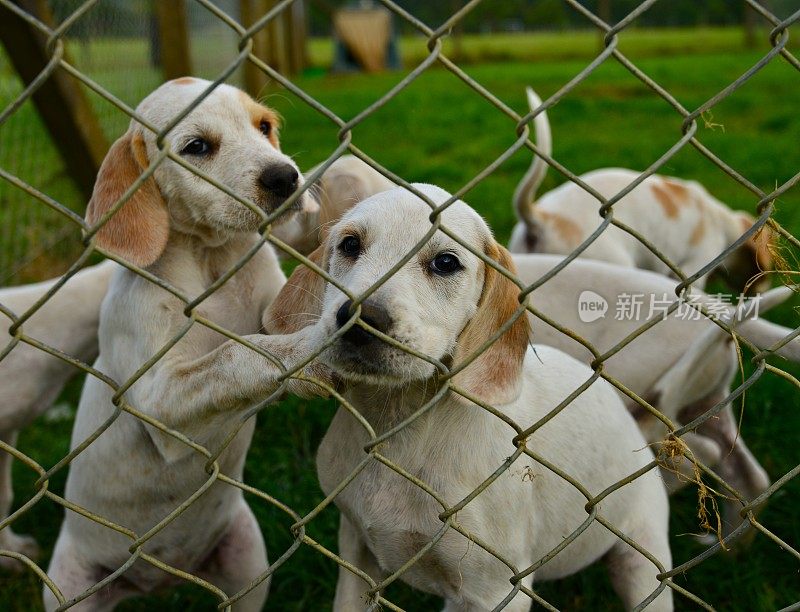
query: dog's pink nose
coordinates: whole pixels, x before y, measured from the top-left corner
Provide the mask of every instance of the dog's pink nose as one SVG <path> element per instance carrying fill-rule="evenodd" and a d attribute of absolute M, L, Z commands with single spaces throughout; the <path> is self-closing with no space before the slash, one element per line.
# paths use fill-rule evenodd
<path fill-rule="evenodd" d="M 266 190 L 282 198 L 286 198 L 294 192 L 298 185 L 299 174 L 295 168 L 288 164 L 274 164 L 265 168 L 258 180 Z"/>

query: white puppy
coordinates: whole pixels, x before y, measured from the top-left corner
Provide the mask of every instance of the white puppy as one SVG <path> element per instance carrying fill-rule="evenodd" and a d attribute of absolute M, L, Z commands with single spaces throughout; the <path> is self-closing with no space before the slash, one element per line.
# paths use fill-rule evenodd
<path fill-rule="evenodd" d="M 85 363 L 90 363 L 97 355 L 97 329 L 101 302 L 113 270 L 118 266 L 113 262 L 107 261 L 80 271 L 71 278 L 22 325 L 24 335 Z M 18 432 L 51 406 L 69 379 L 80 371 L 73 365 L 45 351 L 20 341 L 0 362 L 0 439 L 15 447 Z M 57 278 L 41 283 L 0 289 L 0 307 L 16 318 L 22 316 L 46 293 L 57 283 Z M 0 451 L 0 520 L 7 518 L 13 499 L 11 473 L 12 455 Z M 38 549 L 32 538 L 19 536 L 8 527 L 0 531 L 0 548 L 35 557 Z M 0 557 L 0 567 L 19 569 L 17 562 L 7 557 Z M 4 318 L 3 331 L 7 332 L 13 323 L 12 319 Z"/>
<path fill-rule="evenodd" d="M 705 333 L 717 327 L 705 317 L 689 315 L 686 309 L 674 313 L 604 362 L 604 371 L 653 404 L 677 425 L 686 424 L 728 396 L 738 364 L 735 350 L 728 338 L 716 335 L 708 354 L 697 350 L 699 343 L 707 341 Z M 536 308 L 555 321 L 575 332 L 603 353 L 636 331 L 645 321 L 649 305 L 675 297 L 675 281 L 663 275 L 582 258 L 574 261 L 532 294 Z M 715 469 L 746 499 L 753 499 L 771 484 L 765 471 L 746 446 L 730 407 L 726 407 L 695 432 L 687 432 L 682 438 L 700 461 Z M 742 321 L 736 330 L 760 349 L 768 348 L 791 333 L 790 329 L 759 319 Z M 541 321 L 534 321 L 536 341 L 561 349 L 588 364 L 595 356 L 581 344 Z M 541 254 L 513 255 L 522 282 L 533 284 L 562 261 L 562 257 Z M 594 321 L 581 319 L 579 308 L 581 295 L 585 290 L 604 297 L 612 310 L 604 318 Z M 636 416 L 650 443 L 662 441 L 667 429 L 624 394 L 623 399 Z M 614 302 L 624 295 L 640 296 L 644 311 L 640 317 L 615 317 Z M 742 505 L 737 501 L 726 501 L 724 517 L 726 533 L 741 522 L 738 512 Z M 697 299 L 718 314 L 732 314 L 732 307 L 696 291 Z M 796 339 L 778 351 L 781 356 L 800 362 L 800 342 Z M 299 304 L 293 315 L 295 321 L 309 321 L 307 310 Z M 684 460 L 677 467 L 686 476 L 693 473 L 692 465 Z M 672 490 L 687 484 L 687 479 L 669 479 Z M 677 370 L 693 373 L 691 378 L 678 381 Z M 789 289 L 780 289 L 780 301 L 792 293 Z M 689 364 L 680 359 L 688 352 L 694 360 Z M 665 384 L 678 385 L 667 391 Z M 761 313 L 767 310 L 765 301 Z"/>
<path fill-rule="evenodd" d="M 754 216 L 742 211 L 733 211 L 714 197 L 699 183 L 653 174 L 613 205 L 614 218 L 640 233 L 687 275 L 693 274 L 709 263 L 754 224 Z M 536 199 L 536 192 L 547 171 L 547 164 L 537 155 L 513 195 L 518 221 L 508 246 L 513 253 L 547 253 L 567 255 L 591 235 L 603 221 L 598 211 L 602 203 L 590 193 L 575 183 L 569 181 Z M 646 246 L 620 228 L 610 225 L 580 255 L 629 267 L 636 267 L 671 275 L 673 271 Z M 741 291 L 756 274 L 773 269 L 770 251 L 771 231 L 767 228 L 759 232 L 728 256 L 718 270 L 733 288 Z M 614 198 L 637 179 L 639 172 L 616 168 L 605 168 L 582 175 L 580 179 L 606 199 Z M 547 156 L 552 156 L 550 129 L 546 114 L 542 111 L 534 120 L 538 145 Z M 532 111 L 542 103 L 534 92 L 527 88 L 528 100 Z M 764 277 L 753 288 L 759 291 L 769 287 L 768 277 Z M 695 280 L 694 287 L 703 289 L 708 275 Z"/>
<path fill-rule="evenodd" d="M 394 274 L 360 305 L 360 321 L 423 355 L 460 368 L 454 383 L 501 412 L 502 419 L 452 391 L 377 447 L 380 454 L 426 484 L 450 507 L 465 499 L 513 455 L 516 435 L 540 421 L 591 376 L 591 370 L 558 350 L 543 346 L 528 347 L 528 322 L 523 313 L 496 339 L 519 305 L 516 287 L 475 255 L 439 231 Z M 513 593 L 509 580 L 515 571 L 523 571 L 557 546 L 586 520 L 586 498 L 571 484 L 520 451 L 490 486 L 458 511 L 453 525 L 401 578 L 416 588 L 445 597 L 447 610 L 489 610 Z M 298 306 L 322 311 L 314 328 L 322 339 L 344 332 L 320 357 L 344 382 L 344 395 L 379 435 L 397 426 L 434 398 L 441 385 L 433 364 L 383 342 L 364 328 L 350 325 L 352 303 L 337 287 L 324 288 L 322 278 L 301 267 L 269 310 L 267 320 L 274 330 L 290 329 Z M 378 460 L 369 461 L 334 499 L 343 514 L 338 553 L 379 582 L 435 539 L 442 526 L 438 500 Z M 633 420 L 610 385 L 598 380 L 540 428 L 524 437 L 527 448 L 576 479 L 594 496 L 654 459 Z M 407 191 L 399 188 L 367 199 L 344 215 L 322 246 L 326 271 L 355 296 L 361 295 L 416 246 L 430 227 L 430 207 Z M 615 587 L 628 608 L 642 602 L 659 587 L 657 566 L 595 521 L 554 558 L 523 579 L 524 586 L 569 575 L 605 556 Z M 670 567 L 667 496 L 657 470 L 651 470 L 602 500 L 598 514 L 651 553 L 666 568 Z M 345 409 L 340 407 L 318 451 L 318 472 L 323 491 L 328 495 L 363 462 L 371 433 Z M 509 254 L 496 244 L 485 222 L 467 205 L 459 201 L 442 213 L 443 225 L 501 267 L 514 271 Z M 368 584 L 341 568 L 334 610 L 363 610 Z M 450 195 L 435 186 L 417 185 L 430 199 L 442 203 Z M 671 591 L 667 587 L 651 605 L 651 609 L 671 609 Z M 518 592 L 505 610 L 527 610 L 532 600 Z M 505 563 L 469 540 L 491 544 Z M 472 357 L 490 340 L 497 340 L 473 361 Z"/>
<path fill-rule="evenodd" d="M 132 538 L 68 510 L 47 572 L 68 601 L 105 578 L 114 578 L 74 609 L 108 610 L 123 598 L 177 582 L 177 578 L 154 565 L 152 559 L 205 578 L 229 596 L 243 589 L 266 570 L 266 551 L 258 525 L 239 488 L 209 478 L 206 457 L 178 439 L 126 411 L 130 407 L 215 453 L 230 434 L 239 431 L 216 460 L 222 474 L 239 481 L 255 420 L 245 418 L 246 411 L 278 390 L 280 370 L 269 359 L 207 326 L 204 321 L 244 337 L 257 348 L 277 356 L 290 368 L 301 359 L 308 344 L 304 335 L 267 337 L 259 333 L 262 313 L 286 280 L 269 245 L 256 249 L 260 216 L 175 162 L 167 159 L 96 235 L 99 245 L 154 274 L 190 300 L 199 296 L 254 248 L 254 257 L 194 309 L 192 326 L 183 299 L 125 268 L 115 274 L 102 307 L 99 330 L 99 355 L 95 368 L 126 389 L 122 396 L 122 412 L 105 428 L 115 413 L 114 390 L 99 378 L 89 376 L 81 398 L 72 439 L 72 449 L 102 431 L 72 462 L 64 496 L 71 502 L 143 537 L 207 484 L 209 488 L 174 519 L 146 540 L 132 565 L 119 577 L 114 573 L 132 558 Z M 233 87 L 222 85 L 199 105 L 167 135 L 175 151 L 186 161 L 270 213 L 301 185 L 302 176 L 278 147 L 276 114 Z M 87 212 L 88 223 L 97 224 L 158 154 L 155 135 L 133 120 L 127 133 L 112 146 L 101 168 Z M 210 83 L 185 77 L 162 85 L 141 103 L 136 112 L 160 129 L 199 96 Z M 243 610 L 261 610 L 269 586 L 266 579 L 233 606 Z M 45 587 L 46 608 L 58 606 L 57 596 Z"/>

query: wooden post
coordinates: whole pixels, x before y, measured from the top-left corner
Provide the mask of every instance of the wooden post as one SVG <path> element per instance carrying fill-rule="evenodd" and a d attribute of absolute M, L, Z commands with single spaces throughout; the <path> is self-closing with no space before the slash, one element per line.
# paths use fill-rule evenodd
<path fill-rule="evenodd" d="M 598 0 L 598 11 L 597 16 L 605 22 L 611 25 L 612 14 L 611 9 L 611 0 Z"/>
<path fill-rule="evenodd" d="M 749 3 L 745 2 L 744 9 L 744 36 L 745 46 L 749 48 L 754 48 L 756 45 L 757 15 L 755 10 L 750 7 Z"/>
<path fill-rule="evenodd" d="M 281 73 L 287 75 L 299 72 L 307 63 L 305 11 L 302 0 L 296 0 L 260 30 L 253 38 L 253 53 L 264 62 Z M 277 4 L 277 0 L 240 0 L 241 17 L 243 26 L 249 27 L 263 16 Z M 249 61 L 245 66 L 245 88 L 252 96 L 258 96 L 269 83 L 269 77 Z"/>
<path fill-rule="evenodd" d="M 184 0 L 156 0 L 154 3 L 158 25 L 161 62 L 164 78 L 168 80 L 192 75 L 188 31 L 187 14 Z"/>
<path fill-rule="evenodd" d="M 245 90 L 254 97 L 258 97 L 267 84 L 268 78 L 265 73 L 251 62 L 247 61 L 244 66 L 245 72 Z M 267 0 L 240 0 L 242 24 L 248 28 L 270 8 Z M 269 59 L 267 51 L 267 28 L 263 28 L 253 38 L 252 54 L 269 64 Z"/>
<path fill-rule="evenodd" d="M 597 16 L 606 23 L 610 25 L 614 25 L 611 23 L 612 17 L 611 0 L 598 0 Z M 606 33 L 601 31 L 599 35 L 599 41 L 601 49 L 605 48 L 604 39 Z"/>
<path fill-rule="evenodd" d="M 452 53 L 452 59 L 457 62 L 464 59 L 463 46 L 462 42 L 463 36 L 463 25 L 460 20 L 453 28 L 450 35 L 453 44 Z M 457 12 L 463 5 L 457 0 L 451 0 L 450 11 L 451 15 Z"/>
<path fill-rule="evenodd" d="M 91 106 L 79 84 L 63 71 L 58 68 L 32 97 L 36 109 L 60 154 L 68 172 L 87 199 L 91 194 L 97 172 L 108 148 L 108 144 Z M 38 30 L 4 7 L 0 6 L 0 38 L 15 69 L 25 84 L 30 84 L 42 71 L 50 58 L 46 48 L 46 37 Z M 45 0 L 14 0 L 15 4 L 47 25 L 53 24 L 52 16 Z"/>
<path fill-rule="evenodd" d="M 287 28 L 289 35 L 288 37 L 290 69 L 291 73 L 296 74 L 302 71 L 308 64 L 307 35 L 308 30 L 307 21 L 307 15 L 304 0 L 296 0 L 289 8 L 287 14 Z"/>
<path fill-rule="evenodd" d="M 289 74 L 289 61 L 287 51 L 287 40 L 290 34 L 286 31 L 287 17 L 287 12 L 284 10 L 266 25 L 267 47 L 268 54 L 266 59 L 268 64 L 283 74 Z M 277 0 L 268 0 L 269 10 L 271 10 L 277 2 Z"/>

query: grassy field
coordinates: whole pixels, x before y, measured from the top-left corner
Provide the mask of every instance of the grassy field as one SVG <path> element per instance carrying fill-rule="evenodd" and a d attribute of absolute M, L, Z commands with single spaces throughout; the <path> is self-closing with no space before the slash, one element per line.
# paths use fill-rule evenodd
<path fill-rule="evenodd" d="M 458 58 L 459 62 L 483 62 L 582 59 L 595 55 L 600 47 L 600 36 L 597 31 L 587 30 L 568 32 L 506 33 L 486 35 L 463 34 L 459 42 L 452 38 L 443 38 L 443 52 L 449 56 Z M 740 51 L 743 43 L 743 31 L 735 28 L 707 27 L 693 29 L 665 28 L 642 28 L 630 27 L 619 36 L 619 50 L 636 57 L 649 57 L 679 54 L 700 54 L 734 52 Z M 427 39 L 421 35 L 399 37 L 399 49 L 401 56 L 406 63 L 420 62 L 428 53 Z M 312 63 L 318 66 L 329 66 L 332 62 L 333 53 L 331 40 L 321 38 L 310 41 L 309 50 Z"/>
<path fill-rule="evenodd" d="M 429 71 L 354 130 L 354 143 L 393 171 L 410 180 L 432 182 L 454 191 L 503 153 L 515 140 L 514 123 L 448 72 L 438 69 Z M 555 157 L 576 173 L 607 165 L 644 169 L 680 137 L 681 117 L 621 67 L 612 63 L 602 67 L 551 111 Z M 797 72 L 778 60 L 761 71 L 738 92 L 715 108 L 708 125 L 701 125 L 697 135 L 706 146 L 764 190 L 784 183 L 798 171 L 797 143 L 800 138 L 800 90 Z M 291 399 L 261 413 L 244 480 L 278 498 L 302 515 L 323 499 L 315 479 L 314 452 L 336 407 L 332 401 L 303 402 Z M 799 561 L 761 535 L 747 547 L 716 555 L 677 580 L 720 610 L 777 610 L 800 600 Z M 741 432 L 774 481 L 800 463 L 800 391 L 781 378 L 766 373 L 747 395 Z M 697 107 L 755 63 L 762 53 L 736 49 L 730 33 L 727 47 L 701 54 L 677 52 L 681 45 L 673 43 L 671 57 L 632 49 L 638 64 L 689 109 Z M 524 112 L 523 86 L 532 84 L 543 97 L 551 95 L 587 63 L 570 52 L 584 43 L 571 36 L 542 39 L 543 58 L 514 56 L 492 63 L 469 64 L 466 72 L 519 112 Z M 329 609 L 335 583 L 336 565 L 303 546 L 275 575 L 267 609 L 292 611 Z M 296 98 L 283 91 L 265 97 L 286 119 L 281 142 L 304 169 L 325 159 L 337 147 L 337 128 Z M 343 118 L 349 119 L 392 87 L 402 76 L 401 72 L 374 76 L 305 76 L 296 83 Z M 465 197 L 487 218 L 501 241 L 507 240 L 513 221 L 509 199 L 530 158 L 520 151 Z M 602 567 L 593 567 L 579 575 L 554 584 L 541 585 L 541 595 L 562 609 L 607 610 L 619 609 Z M 755 198 L 690 147 L 671 159 L 662 172 L 702 181 L 712 193 L 735 208 L 754 210 Z M 47 467 L 68 451 L 70 416 L 41 420 L 23 432 L 18 446 Z M 675 564 L 688 560 L 704 549 L 689 533 L 697 532 L 696 494 L 688 490 L 673 499 L 671 531 Z M 800 546 L 800 521 L 796 520 L 800 486 L 795 479 L 774 495 L 760 519 L 791 546 Z M 120 608 L 129 612 L 149 610 L 212 610 L 213 600 L 189 586 L 160 596 L 129 601 Z M 39 584 L 32 574 L 0 576 L 0 610 L 19 611 L 38 610 Z M 46 564 L 62 514 L 56 505 L 43 501 L 18 521 L 16 530 L 34 534 L 43 546 Z M 287 516 L 252 497 L 271 558 L 275 559 L 292 543 Z M 800 237 L 800 194 L 796 188 L 777 202 L 777 220 Z M 437 610 L 441 603 L 398 584 L 388 591 L 389 598 L 409 610 Z M 329 508 L 309 526 L 310 536 L 335 550 L 337 512 Z M 19 505 L 34 494 L 32 474 L 15 464 L 15 494 Z M 67 416 L 74 407 L 81 385 L 74 383 L 60 401 Z M 774 320 L 793 326 L 798 323 L 795 311 L 788 305 L 775 312 Z M 101 74 L 110 87 L 124 88 L 125 75 Z M 554 187 L 564 179 L 551 170 L 543 189 Z M 63 491 L 64 473 L 51 482 L 52 490 Z M 694 609 L 693 603 L 677 598 L 678 609 Z M 569 59 L 553 59 L 559 47 Z M 793 375 L 800 376 L 800 368 L 786 367 Z M 691 51 L 710 46 L 696 42 Z"/>
<path fill-rule="evenodd" d="M 4 182 L 0 182 L 0 269 L 0 284 L 15 284 L 41 279 L 47 270 L 63 271 L 63 259 L 75 254 L 78 231 L 60 216 Z M 64 166 L 37 117 L 34 107 L 29 102 L 7 120 L 0 131 L 0 166 L 74 210 L 82 210 L 85 198 L 67 178 Z M 446 37 L 443 50 L 462 64 L 559 61 L 570 59 L 588 61 L 597 54 L 600 42 L 597 32 L 586 30 L 568 33 L 550 32 L 461 36 L 458 46 Z M 89 41 L 77 41 L 69 47 L 69 60 L 124 102 L 133 106 L 160 82 L 160 72 L 151 65 L 148 42 L 145 38 L 119 39 L 96 38 Z M 619 48 L 633 58 L 739 53 L 742 49 L 743 33 L 741 29 L 712 27 L 692 29 L 646 29 L 630 27 L 619 36 Z M 194 74 L 212 79 L 238 56 L 237 38 L 225 25 L 218 24 L 192 33 L 191 55 Z M 109 139 L 116 138 L 126 127 L 128 118 L 114 106 L 92 92 L 88 92 L 100 122 Z M 322 75 L 332 62 L 333 44 L 330 38 L 316 38 L 309 42 L 310 75 Z M 412 66 L 422 61 L 428 53 L 425 37 L 407 35 L 399 37 L 399 50 L 405 66 Z M 0 52 L 0 102 L 3 106 L 23 89 L 12 73 L 9 63 Z M 241 82 L 242 70 L 233 74 L 233 82 Z"/>

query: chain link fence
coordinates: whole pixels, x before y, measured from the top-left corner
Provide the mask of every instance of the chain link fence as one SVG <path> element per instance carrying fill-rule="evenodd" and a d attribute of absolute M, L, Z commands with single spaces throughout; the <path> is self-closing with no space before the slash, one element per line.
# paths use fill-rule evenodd
<path fill-rule="evenodd" d="M 665 589 L 673 590 L 678 604 L 713 609 L 714 605 L 680 584 L 680 575 L 703 572 L 703 562 L 754 533 L 775 543 L 774 555 L 784 555 L 787 565 L 800 562 L 800 551 L 782 535 L 760 521 L 755 510 L 778 493 L 800 472 L 800 463 L 781 476 L 757 498 L 749 500 L 710 468 L 697 461 L 698 476 L 722 495 L 738 502 L 742 524 L 691 558 L 677 560 L 673 568 L 664 567 L 639 543 L 628 538 L 598 512 L 598 502 L 669 459 L 663 455 L 599 494 L 591 495 L 581 483 L 526 446 L 526 440 L 542 423 L 527 428 L 509 422 L 517 434 L 508 440 L 509 458 L 479 487 L 459 503 L 448 503 L 419 475 L 410 473 L 383 454 L 381 444 L 430 411 L 446 392 L 460 395 L 501 419 L 502 411 L 485 404 L 453 380 L 457 371 L 439 362 L 441 389 L 430 402 L 416 408 L 410 418 L 388 432 L 376 432 L 332 384 L 315 379 L 314 384 L 333 397 L 362 423 L 370 441 L 364 448 L 364 460 L 326 498 L 304 513 L 266 491 L 224 474 L 219 456 L 241 428 L 294 381 L 309 380 L 303 369 L 323 348 L 291 369 L 234 331 L 222 328 L 202 314 L 203 306 L 256 252 L 255 247 L 199 296 L 193 298 L 149 272 L 95 246 L 95 236 L 108 217 L 91 227 L 76 213 L 75 196 L 53 191 L 21 170 L 4 164 L 0 172 L 5 184 L 1 196 L 23 198 L 30 209 L 45 210 L 64 219 L 72 234 L 82 233 L 81 251 L 64 275 L 26 312 L 13 312 L 0 304 L 3 314 L 12 320 L 9 342 L 0 353 L 0 360 L 26 345 L 65 361 L 107 386 L 113 394 L 114 413 L 92 435 L 51 466 L 42 465 L 7 441 L 0 441 L 0 448 L 37 475 L 37 493 L 0 522 L 0 530 L 14 524 L 38 504 L 56 504 L 128 539 L 130 556 L 126 563 L 97 578 L 94 586 L 69 600 L 33 559 L 14 551 L 0 550 L 0 556 L 17 559 L 51 592 L 62 610 L 75 605 L 121 578 L 133 563 L 145 563 L 211 593 L 220 609 L 229 608 L 276 573 L 301 550 L 311 550 L 365 580 L 364 602 L 391 610 L 403 609 L 386 595 L 386 590 L 448 534 L 457 533 L 508 567 L 508 594 L 496 608 L 501 609 L 521 592 L 542 608 L 555 609 L 534 587 L 526 586 L 525 578 L 560 554 L 563 548 L 592 525 L 600 524 L 652 561 L 660 586 L 639 607 L 644 607 Z M 308 178 L 307 187 L 344 153 L 352 153 L 396 183 L 416 193 L 431 206 L 431 231 L 391 272 L 410 260 L 436 231 L 443 232 L 519 287 L 519 307 L 496 336 L 467 361 L 473 360 L 526 312 L 555 326 L 582 343 L 592 354 L 594 375 L 551 413 L 568 410 L 570 402 L 598 378 L 606 379 L 626 397 L 663 423 L 670 432 L 668 440 L 687 452 L 677 440 L 717 415 L 768 371 L 800 386 L 791 374 L 767 361 L 770 356 L 800 334 L 797 330 L 769 350 L 753 346 L 723 322 L 715 320 L 753 353 L 751 374 L 740 386 L 688 423 L 676 423 L 604 370 L 604 363 L 652 328 L 657 321 L 650 321 L 605 353 L 540 312 L 526 297 L 559 273 L 611 225 L 622 228 L 648 248 L 677 275 L 676 296 L 723 261 L 730 253 L 767 224 L 790 249 L 800 247 L 798 240 L 773 217 L 774 203 L 798 183 L 800 173 L 766 193 L 710 150 L 697 136 L 698 126 L 715 106 L 732 95 L 771 62 L 782 62 L 800 71 L 800 61 L 788 49 L 789 27 L 800 18 L 798 11 L 781 20 L 755 0 L 746 1 L 770 26 L 770 50 L 741 76 L 698 107 L 690 110 L 619 50 L 620 35 L 658 1 L 646 0 L 615 25 L 606 24 L 578 0 L 563 1 L 603 35 L 603 51 L 538 108 L 522 117 L 441 51 L 445 38 L 482 0 L 470 0 L 437 28 L 431 28 L 395 2 L 380 0 L 381 4 L 427 40 L 428 56 L 381 96 L 349 120 L 338 115 L 252 53 L 253 38 L 292 4 L 293 0 L 277 2 L 249 28 L 242 27 L 223 3 L 195 0 L 191 9 L 238 41 L 238 54 L 215 74 L 212 86 L 160 131 L 136 113 L 131 102 L 142 94 L 138 90 L 123 98 L 98 73 L 103 53 L 86 49 L 84 69 L 64 56 L 65 38 L 77 24 L 89 23 L 99 2 L 87 0 L 52 28 L 7 0 L 0 2 L 47 38 L 51 61 L 31 87 L 16 87 L 0 116 L 0 130 L 10 129 L 22 106 L 50 74 L 63 70 L 104 102 L 103 121 L 115 136 L 130 117 L 157 134 L 161 153 L 112 210 L 115 214 L 166 158 L 185 167 L 261 217 L 259 246 L 269 244 L 335 284 L 331 275 L 273 234 L 271 224 L 302 196 L 297 192 L 271 214 L 196 169 L 168 147 L 169 132 L 204 98 L 249 62 L 331 124 L 338 131 L 338 145 Z M 526 149 L 542 156 L 549 165 L 597 197 L 603 221 L 597 231 L 544 277 L 530 286 L 442 224 L 442 212 L 494 172 L 516 152 Z M 435 203 L 358 146 L 353 132 L 433 66 L 443 68 L 492 105 L 507 121 L 515 142 L 444 202 Z M 558 160 L 542 153 L 531 139 L 530 120 L 568 96 L 605 62 L 615 62 L 671 106 L 683 122 L 681 136 L 623 192 L 610 199 L 603 198 Z M 128 380 L 115 380 L 88 364 L 26 333 L 26 323 L 98 251 L 173 295 L 184 304 L 185 325 Z M 125 393 L 194 327 L 204 327 L 243 345 L 282 369 L 276 393 L 245 413 L 221 447 L 205 448 L 181 432 L 153 418 L 146 407 L 130 405 Z M 144 534 L 75 504 L 53 490 L 50 484 L 123 414 L 143 422 L 204 458 L 206 473 L 200 486 Z M 690 146 L 757 198 L 758 222 L 696 274 L 688 276 L 643 237 L 614 217 L 614 203 Z M 290 518 L 292 544 L 274 558 L 266 571 L 240 592 L 225 592 L 206 580 L 167 563 L 144 547 L 189 509 L 213 485 L 238 488 L 257 504 L 273 507 Z M 441 504 L 441 530 L 395 571 L 379 581 L 341 556 L 337 550 L 310 532 L 315 520 L 336 501 L 336 495 L 370 463 L 379 461 Z M 523 567 L 460 525 L 457 514 L 522 457 L 568 481 L 585 499 L 586 521 L 545 557 Z M 362 295 L 349 295 L 357 316 L 365 299 L 390 277 L 389 273 Z M 367 324 L 353 316 L 343 330 Z M 800 608 L 800 602 L 784 601 L 787 610 Z M 19 223 L 12 217 L 4 220 L 4 229 Z M 680 307 L 676 298 L 668 312 Z"/>
<path fill-rule="evenodd" d="M 101 2 L 65 31 L 63 38 L 70 63 L 125 103 L 133 106 L 164 80 L 157 49 L 158 25 L 152 5 L 146 2 L 118 3 L 111 5 Z M 3 243 L 9 247 L 0 251 L 0 282 L 5 285 L 35 281 L 65 270 L 62 263 L 78 255 L 79 235 L 75 226 L 51 210 L 38 205 L 25 194 L 4 182 L 0 186 L 5 233 Z M 31 103 L 27 102 L 5 119 L 0 144 L 0 164 L 5 170 L 43 190 L 70 210 L 81 212 L 85 204 L 85 196 L 69 177 L 69 172 Z M 191 3 L 187 7 L 188 37 L 193 75 L 212 79 L 235 56 L 238 40 L 235 32 L 201 6 Z M 101 95 L 87 90 L 94 115 L 108 140 L 112 141 L 125 130 L 129 119 Z M 6 56 L 0 57 L 0 100 L 11 100 L 23 93 L 25 86 Z M 78 4 L 57 1 L 52 7 L 54 19 L 66 19 Z M 215 3 L 227 12 L 234 14 L 238 8 L 236 0 Z M 228 79 L 231 84 L 243 85 L 240 70 Z"/>

